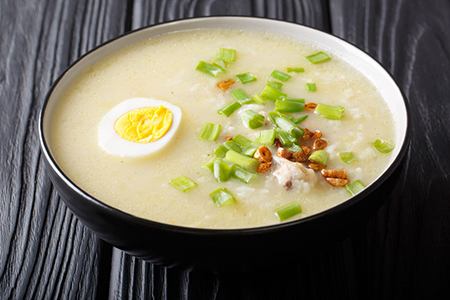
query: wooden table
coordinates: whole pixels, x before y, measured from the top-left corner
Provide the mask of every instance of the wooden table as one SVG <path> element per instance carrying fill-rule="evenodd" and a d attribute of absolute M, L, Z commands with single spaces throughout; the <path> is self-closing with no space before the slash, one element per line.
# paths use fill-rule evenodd
<path fill-rule="evenodd" d="M 450 1 L 392 0 L 273 0 L 143 0 L 113 1 L 1 0 L 0 5 L 0 220 L 0 299 L 267 299 L 418 299 L 441 299 L 450 296 L 450 199 L 449 192 L 450 148 Z M 284 272 L 263 272 L 252 274 L 215 275 L 169 269 L 138 260 L 100 240 L 73 216 L 59 197 L 45 172 L 37 134 L 37 118 L 47 90 L 60 73 L 73 61 L 100 43 L 133 29 L 170 20 L 207 15 L 247 15 L 285 20 L 315 27 L 343 38 L 367 52 L 382 63 L 392 74 L 408 98 L 411 109 L 412 142 L 399 181 L 381 209 L 349 238 L 311 257 L 300 257 L 302 267 Z"/>

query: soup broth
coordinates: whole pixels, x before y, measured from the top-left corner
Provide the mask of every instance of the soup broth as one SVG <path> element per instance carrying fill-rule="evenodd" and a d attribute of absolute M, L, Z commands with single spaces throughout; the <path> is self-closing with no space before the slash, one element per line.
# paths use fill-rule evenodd
<path fill-rule="evenodd" d="M 343 106 L 346 111 L 340 120 L 327 119 L 311 110 L 292 114 L 296 117 L 308 115 L 298 126 L 313 131 L 319 130 L 328 145 L 324 150 L 329 153 L 326 169 L 346 170 L 349 182 L 360 180 L 366 187 L 383 172 L 391 159 L 391 155 L 379 152 L 372 144 L 378 138 L 392 143 L 395 139 L 393 118 L 385 101 L 370 81 L 336 54 L 326 52 L 332 59 L 321 63 L 313 64 L 304 57 L 323 50 L 310 45 L 281 36 L 258 32 L 216 29 L 179 32 L 150 38 L 111 54 L 90 66 L 69 86 L 56 107 L 52 121 L 51 150 L 59 166 L 73 182 L 90 195 L 113 207 L 139 217 L 159 222 L 199 228 L 247 228 L 281 223 L 275 211 L 297 200 L 303 211 L 286 221 L 313 215 L 337 205 L 352 197 L 345 188 L 331 186 L 319 171 L 311 171 L 304 162 L 306 173 L 291 180 L 290 187 L 283 178 L 283 160 L 277 157 L 277 147 L 268 146 L 275 158 L 268 172 L 258 174 L 248 185 L 234 178 L 219 183 L 211 171 L 201 167 L 213 158 L 215 149 L 229 138 L 241 134 L 253 142 L 258 131 L 273 129 L 268 113 L 274 110 L 274 102 L 266 99 L 262 104 L 246 103 L 228 117 L 217 112 L 235 99 L 230 91 L 242 88 L 250 97 L 261 94 L 269 81 L 280 81 L 270 76 L 275 69 L 292 76 L 280 88 L 290 98 L 305 99 L 305 103 L 320 103 Z M 178 106 L 182 112 L 181 122 L 175 134 L 162 150 L 140 158 L 121 157 L 107 153 L 99 144 L 98 127 L 103 117 L 114 107 L 124 101 L 136 97 L 158 99 Z M 226 65 L 225 71 L 215 78 L 195 69 L 200 61 L 213 62 L 218 48 L 236 49 L 235 61 Z M 242 112 L 250 109 L 266 117 L 263 126 L 256 129 L 248 129 L 241 119 Z M 211 192 L 221 187 L 226 188 L 237 202 L 219 207 L 210 199 Z M 221 130 L 216 141 L 198 139 L 205 123 L 221 124 Z M 168 183 L 182 174 L 198 185 L 183 193 Z M 243 84 L 234 75 L 251 72 L 258 80 Z M 342 161 L 338 153 L 352 151 L 357 159 L 349 164 Z M 236 82 L 225 91 L 218 88 L 217 83 L 233 78 Z M 287 67 L 304 67 L 304 72 L 287 72 Z M 306 83 L 315 83 L 316 91 L 309 91 Z"/>

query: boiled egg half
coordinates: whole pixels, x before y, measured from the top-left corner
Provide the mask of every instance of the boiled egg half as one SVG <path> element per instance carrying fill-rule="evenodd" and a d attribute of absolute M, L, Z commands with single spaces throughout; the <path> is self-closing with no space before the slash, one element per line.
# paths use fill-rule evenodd
<path fill-rule="evenodd" d="M 121 157 L 140 157 L 152 154 L 162 149 L 168 144 L 175 134 L 180 124 L 182 113 L 179 107 L 167 102 L 159 100 L 147 98 L 131 98 L 120 103 L 107 112 L 101 120 L 98 129 L 98 139 L 101 147 L 110 154 Z"/>

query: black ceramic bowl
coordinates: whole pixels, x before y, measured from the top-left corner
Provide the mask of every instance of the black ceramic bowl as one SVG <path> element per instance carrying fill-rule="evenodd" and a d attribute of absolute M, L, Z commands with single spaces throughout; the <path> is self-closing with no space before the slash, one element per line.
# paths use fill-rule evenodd
<path fill-rule="evenodd" d="M 385 199 L 396 179 L 395 172 L 402 160 L 407 149 L 409 138 L 407 105 L 404 97 L 395 82 L 382 66 L 365 53 L 343 40 L 311 28 L 291 23 L 266 19 L 243 17 L 210 17 L 171 22 L 141 29 L 130 33 L 103 44 L 82 57 L 63 73 L 52 87 L 46 99 L 40 116 L 39 131 L 41 144 L 50 177 L 65 203 L 82 222 L 102 239 L 134 256 L 157 264 L 214 271 L 251 270 L 257 268 L 265 268 L 284 264 L 289 252 L 302 253 L 315 251 L 346 236 L 361 222 L 373 214 Z M 109 206 L 89 195 L 70 180 L 60 168 L 52 153 L 50 137 L 50 124 L 55 106 L 63 92 L 81 71 L 103 57 L 127 45 L 149 37 L 175 31 L 196 29 L 200 28 L 243 28 L 281 34 L 307 41 L 323 49 L 331 49 L 367 76 L 381 92 L 393 113 L 396 125 L 396 138 L 392 161 L 382 175 L 356 196 L 335 207 L 312 216 L 297 220 L 276 225 L 256 228 L 223 230 L 190 228 L 164 224 L 136 217 Z"/>

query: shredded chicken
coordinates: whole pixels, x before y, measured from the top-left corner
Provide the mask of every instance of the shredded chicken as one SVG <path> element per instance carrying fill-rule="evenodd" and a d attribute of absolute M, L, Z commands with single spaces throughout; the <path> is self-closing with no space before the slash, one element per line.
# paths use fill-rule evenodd
<path fill-rule="evenodd" d="M 315 183 L 317 177 L 314 171 L 306 169 L 301 163 L 293 162 L 283 158 L 273 156 L 273 161 L 276 162 L 276 168 L 273 174 L 277 179 L 280 184 L 287 188 L 295 186 L 295 182 L 300 180 L 306 181 L 310 183 Z"/>

